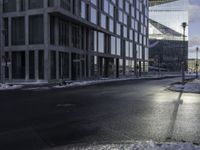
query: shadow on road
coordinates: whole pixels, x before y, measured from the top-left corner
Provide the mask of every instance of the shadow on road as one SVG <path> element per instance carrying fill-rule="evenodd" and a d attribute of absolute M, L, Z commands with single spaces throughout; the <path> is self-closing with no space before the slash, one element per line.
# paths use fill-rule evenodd
<path fill-rule="evenodd" d="M 170 124 L 168 130 L 168 135 L 166 139 L 167 141 L 171 141 L 173 136 L 174 129 L 177 117 L 178 111 L 180 105 L 183 104 L 183 100 L 181 98 L 183 93 L 182 91 L 179 93 L 179 97 L 178 95 L 177 101 L 175 101 L 174 107 L 174 111 L 173 112 L 170 120 Z"/>

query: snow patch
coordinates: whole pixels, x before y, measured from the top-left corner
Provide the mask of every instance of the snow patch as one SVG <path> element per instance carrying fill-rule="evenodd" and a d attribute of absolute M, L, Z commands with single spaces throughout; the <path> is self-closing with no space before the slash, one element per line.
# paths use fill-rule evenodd
<path fill-rule="evenodd" d="M 63 148 L 58 149 L 58 150 L 62 149 L 64 150 L 65 148 L 69 150 L 80 150 L 78 149 L 85 150 L 200 150 L 200 146 L 195 145 L 188 143 L 170 143 L 156 144 L 156 143 L 152 141 L 148 141 L 146 142 L 137 142 L 134 144 L 112 144 L 100 145 L 82 146 L 70 146 Z"/>
<path fill-rule="evenodd" d="M 115 79 L 101 78 L 100 80 L 96 80 L 82 81 L 77 81 L 64 85 L 59 85 L 52 87 L 55 88 L 64 88 L 69 87 L 80 86 L 91 85 L 99 83 L 106 83 L 116 81 L 122 81 L 134 79 L 135 78 L 127 78 Z"/>
<path fill-rule="evenodd" d="M 26 88 L 21 90 L 28 91 L 41 91 L 50 90 L 52 88 L 48 87 L 34 87 L 30 88 Z"/>
<path fill-rule="evenodd" d="M 1 84 L 0 82 L 0 91 L 3 90 L 11 90 L 18 89 L 22 88 L 22 85 L 15 85 L 5 84 Z"/>
<path fill-rule="evenodd" d="M 192 92 L 190 93 L 200 93 L 200 80 L 198 79 L 196 79 L 191 82 L 186 83 L 185 85 L 179 84 L 174 84 L 168 89 L 175 91 Z"/>

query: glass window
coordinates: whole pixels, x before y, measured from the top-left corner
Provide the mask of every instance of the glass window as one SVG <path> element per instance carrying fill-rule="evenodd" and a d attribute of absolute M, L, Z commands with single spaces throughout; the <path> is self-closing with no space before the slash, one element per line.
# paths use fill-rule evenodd
<path fill-rule="evenodd" d="M 127 24 L 128 18 L 127 14 L 124 13 L 124 15 L 123 20 L 124 18 L 123 22 L 126 26 Z"/>
<path fill-rule="evenodd" d="M 135 17 L 135 8 L 133 7 L 131 7 L 131 13 L 132 17 Z"/>
<path fill-rule="evenodd" d="M 122 9 L 123 9 L 123 0 L 118 0 L 118 7 Z"/>
<path fill-rule="evenodd" d="M 43 8 L 43 5 L 44 1 L 40 0 L 29 0 L 29 9 L 32 9 Z"/>
<path fill-rule="evenodd" d="M 138 42 L 138 34 L 139 33 L 135 32 L 135 42 Z"/>
<path fill-rule="evenodd" d="M 145 60 L 148 60 L 149 58 L 149 49 L 147 48 L 145 48 Z"/>
<path fill-rule="evenodd" d="M 123 29 L 123 34 L 124 38 L 127 38 L 127 27 L 124 26 Z"/>
<path fill-rule="evenodd" d="M 117 38 L 117 55 L 119 55 L 120 57 L 121 53 L 121 42 L 120 38 Z"/>
<path fill-rule="evenodd" d="M 13 79 L 25 79 L 25 52 L 23 51 L 19 52 L 12 52 L 12 75 Z"/>
<path fill-rule="evenodd" d="M 132 40 L 133 40 L 133 30 L 131 28 L 129 31 L 129 39 Z"/>
<path fill-rule="evenodd" d="M 59 45 L 65 46 L 69 46 L 69 26 L 68 22 L 67 22 L 64 20 L 59 20 Z"/>
<path fill-rule="evenodd" d="M 9 33 L 8 35 L 9 31 L 8 22 L 8 18 L 4 18 L 3 21 L 4 19 L 4 28 L 5 32 L 4 37 L 4 42 L 5 46 L 8 46 L 9 40 Z"/>
<path fill-rule="evenodd" d="M 136 17 L 139 22 L 139 11 L 137 9 L 136 13 Z"/>
<path fill-rule="evenodd" d="M 104 12 L 109 13 L 109 4 L 108 0 L 104 0 L 104 9 L 103 7 Z"/>
<path fill-rule="evenodd" d="M 91 0 L 91 3 L 95 5 L 97 5 L 97 0 Z"/>
<path fill-rule="evenodd" d="M 51 45 L 55 44 L 55 17 L 54 16 L 50 16 L 50 44 L 53 44 Z"/>
<path fill-rule="evenodd" d="M 59 52 L 59 78 L 62 79 L 68 79 L 69 77 L 69 53 L 61 52 Z"/>
<path fill-rule="evenodd" d="M 129 12 L 129 4 L 126 0 L 125 5 L 125 10 L 128 14 Z"/>
<path fill-rule="evenodd" d="M 71 30 L 72 43 L 72 46 L 75 48 L 80 48 L 80 39 L 81 41 L 80 36 L 80 29 L 78 25 L 72 25 L 72 30 L 71 28 L 72 32 Z"/>
<path fill-rule="evenodd" d="M 133 43 L 131 41 L 129 47 L 130 45 L 129 49 L 130 47 L 130 57 L 133 58 Z"/>
<path fill-rule="evenodd" d="M 118 12 L 118 18 L 119 22 L 123 22 L 123 13 L 120 9 Z"/>
<path fill-rule="evenodd" d="M 111 54 L 115 55 L 116 53 L 116 38 L 113 36 L 111 36 Z"/>
<path fill-rule="evenodd" d="M 97 31 L 91 30 L 90 33 L 90 40 L 91 38 L 90 42 L 90 46 L 91 50 L 92 50 L 96 52 L 97 52 Z"/>
<path fill-rule="evenodd" d="M 38 65 L 39 63 L 38 69 L 39 79 L 44 79 L 44 51 L 43 50 L 39 50 L 38 55 Z"/>
<path fill-rule="evenodd" d="M 142 38 L 143 40 L 141 33 L 139 36 L 139 43 L 142 44 Z"/>
<path fill-rule="evenodd" d="M 136 46 L 136 52 L 137 56 L 136 54 L 138 60 L 140 57 L 140 49 L 138 43 Z"/>
<path fill-rule="evenodd" d="M 121 24 L 117 23 L 116 25 L 117 29 L 117 31 L 116 31 L 118 35 L 121 35 Z"/>
<path fill-rule="evenodd" d="M 15 17 L 17 18 L 12 18 L 12 45 L 24 45 L 25 43 L 25 24 L 24 17 Z"/>
<path fill-rule="evenodd" d="M 114 17 L 114 8 L 113 4 L 110 3 L 109 12 L 110 16 Z"/>
<path fill-rule="evenodd" d="M 109 28 L 110 32 L 114 32 L 114 24 L 113 19 L 110 18 L 109 21 Z"/>
<path fill-rule="evenodd" d="M 104 33 L 98 32 L 98 52 L 104 53 L 104 46 L 105 48 L 104 44 L 105 46 L 104 41 L 105 43 L 104 37 Z"/>
<path fill-rule="evenodd" d="M 97 31 L 94 31 L 94 51 L 97 52 Z"/>
<path fill-rule="evenodd" d="M 97 24 L 97 10 L 95 8 L 91 7 L 90 11 L 91 9 L 90 16 L 90 21 L 95 24 Z"/>
<path fill-rule="evenodd" d="M 138 21 L 135 20 L 135 30 L 138 31 Z"/>
<path fill-rule="evenodd" d="M 25 0 L 20 0 L 19 2 L 20 6 L 19 4 L 19 9 L 20 11 L 24 11 L 25 9 Z"/>
<path fill-rule="evenodd" d="M 35 55 L 34 51 L 29 51 L 29 79 L 34 79 L 35 77 Z"/>
<path fill-rule="evenodd" d="M 116 0 L 110 0 L 115 4 L 116 4 Z"/>
<path fill-rule="evenodd" d="M 106 15 L 105 15 L 101 13 L 101 27 L 105 29 L 106 29 Z"/>
<path fill-rule="evenodd" d="M 48 5 L 49 7 L 54 6 L 54 0 L 48 0 Z"/>
<path fill-rule="evenodd" d="M 50 56 L 50 61 L 51 65 L 50 63 L 51 67 L 51 79 L 56 79 L 56 67 L 57 69 L 56 64 L 56 51 L 51 51 Z"/>
<path fill-rule="evenodd" d="M 60 3 L 61 7 L 69 11 L 71 10 L 71 0 L 61 0 Z"/>
<path fill-rule="evenodd" d="M 125 47 L 126 57 L 130 57 L 130 55 L 129 50 L 130 52 L 129 47 L 129 42 L 127 40 L 125 43 Z"/>
<path fill-rule="evenodd" d="M 11 12 L 16 11 L 16 0 L 3 0 L 3 11 L 6 12 Z"/>
<path fill-rule="evenodd" d="M 44 32 L 43 19 L 43 15 L 35 15 L 33 16 L 29 16 L 29 43 L 32 44 L 42 44 L 44 41 Z"/>
<path fill-rule="evenodd" d="M 135 29 L 135 21 L 132 17 L 131 22 L 131 28 L 134 29 Z"/>
<path fill-rule="evenodd" d="M 81 1 L 81 16 L 82 18 L 86 18 L 86 6 L 85 2 Z"/>

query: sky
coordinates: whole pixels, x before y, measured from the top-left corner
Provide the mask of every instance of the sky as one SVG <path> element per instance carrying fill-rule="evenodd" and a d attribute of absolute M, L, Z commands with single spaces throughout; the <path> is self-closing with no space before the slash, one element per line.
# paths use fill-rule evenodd
<path fill-rule="evenodd" d="M 196 47 L 199 47 L 200 49 L 200 0 L 189 0 L 190 5 L 189 6 L 189 58 L 196 58 Z M 199 52 L 199 56 L 200 58 L 200 54 Z"/>

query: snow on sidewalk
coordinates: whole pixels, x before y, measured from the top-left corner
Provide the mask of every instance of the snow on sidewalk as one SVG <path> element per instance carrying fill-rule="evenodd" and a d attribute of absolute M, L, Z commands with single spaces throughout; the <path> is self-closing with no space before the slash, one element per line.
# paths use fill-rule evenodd
<path fill-rule="evenodd" d="M 15 85 L 5 84 L 1 84 L 0 82 L 0 91 L 7 90 L 11 90 L 18 89 L 22 88 L 22 85 Z"/>
<path fill-rule="evenodd" d="M 170 86 L 172 87 L 168 88 L 173 91 L 182 92 L 180 91 L 184 92 L 195 93 L 200 93 L 200 79 L 196 79 L 191 82 L 189 82 L 184 85 L 183 85 L 180 83 L 174 84 Z"/>
<path fill-rule="evenodd" d="M 62 88 L 69 87 L 80 86 L 91 85 L 99 83 L 105 83 L 117 81 L 122 81 L 131 80 L 135 78 L 127 78 L 115 79 L 101 78 L 100 80 L 96 80 L 82 81 L 77 81 L 64 85 L 59 85 L 52 87 L 55 88 Z"/>
<path fill-rule="evenodd" d="M 110 144 L 100 145 L 82 146 L 76 146 L 78 145 L 73 146 L 69 146 L 57 148 L 55 149 L 62 150 L 66 150 L 64 149 L 73 150 L 200 150 L 200 146 L 195 145 L 188 143 L 168 143 L 156 144 L 156 143 L 152 141 L 149 141 L 145 142 L 137 142 L 134 144 Z"/>

